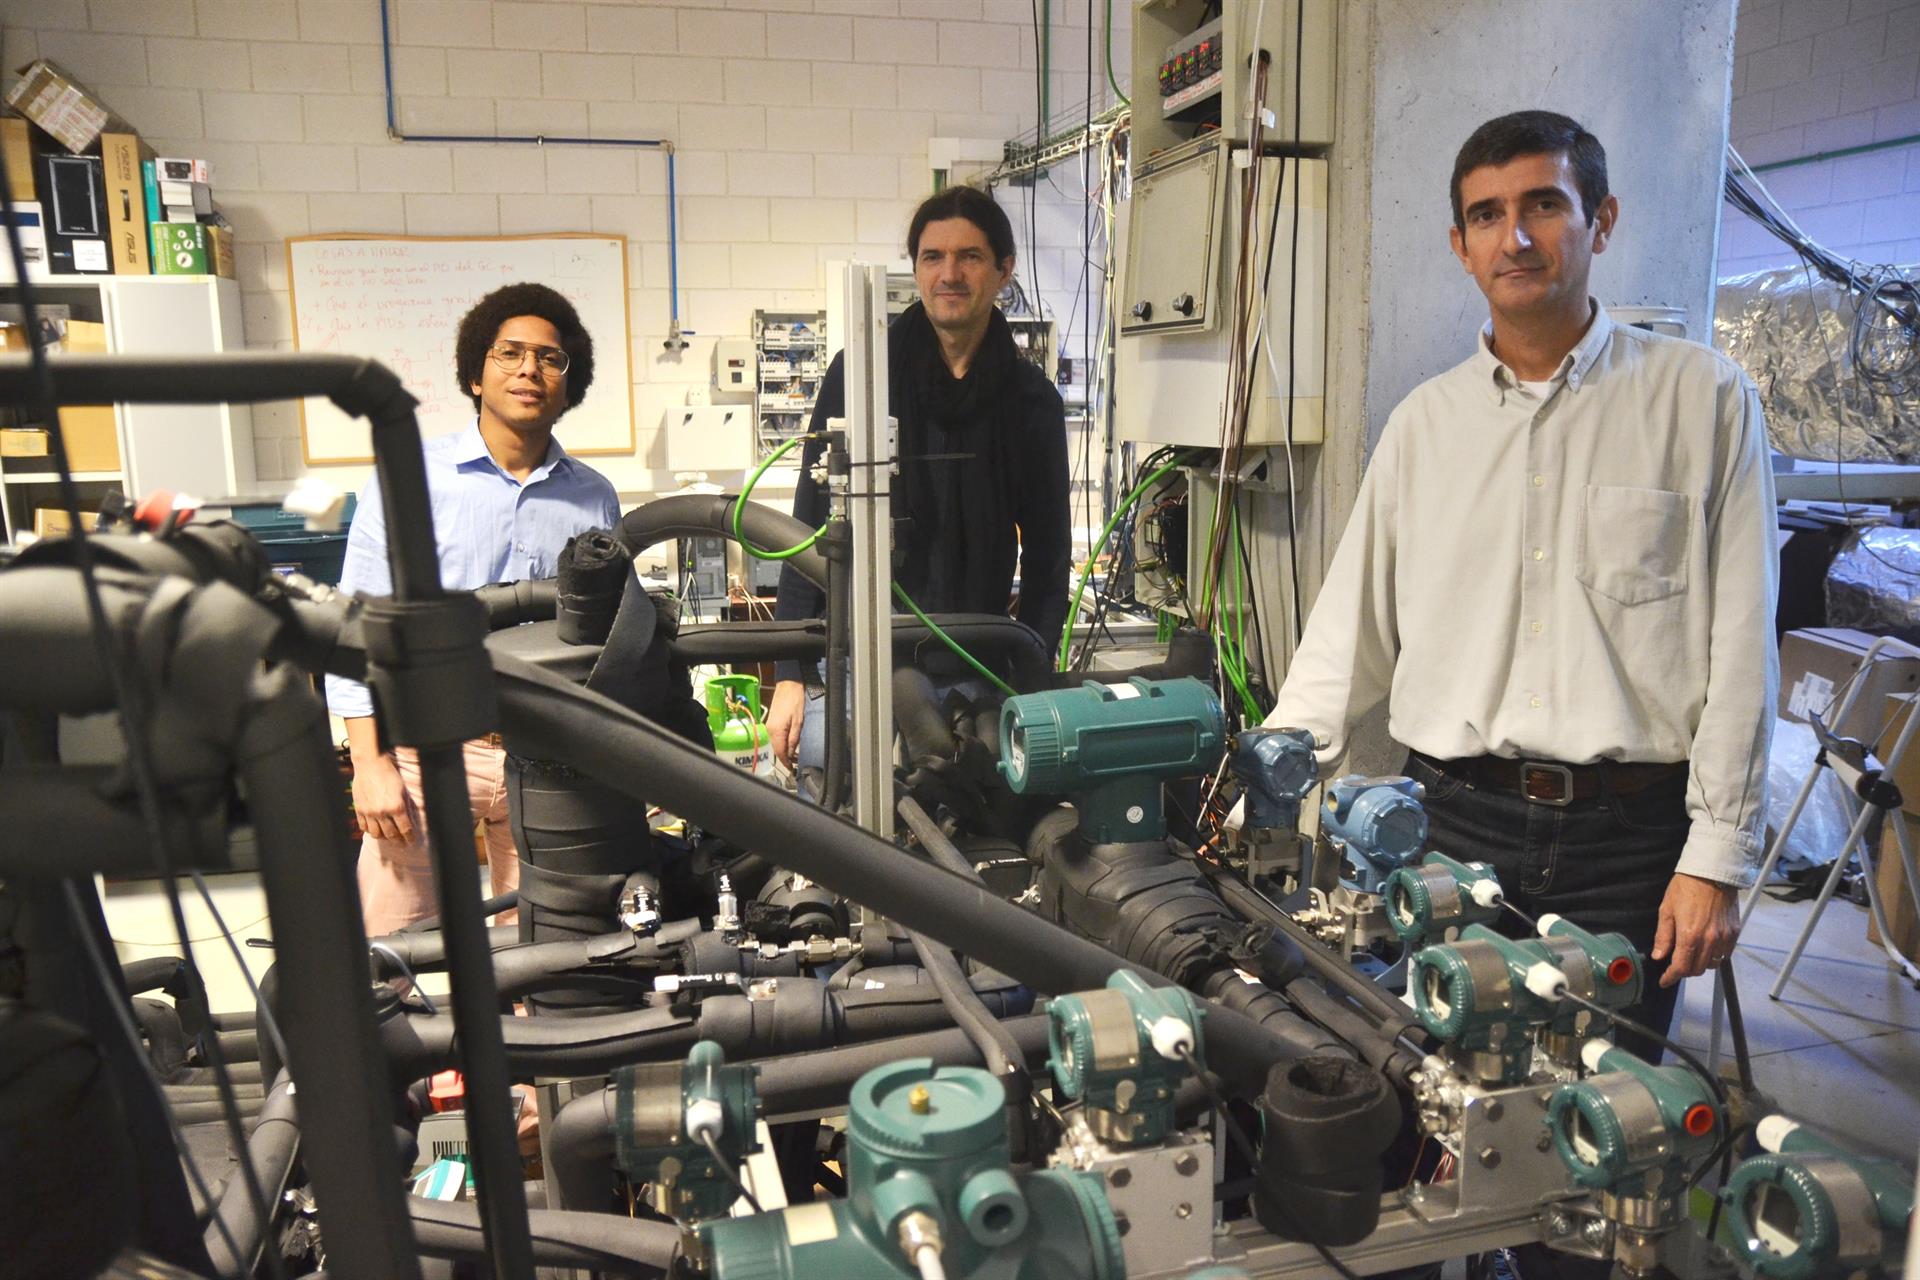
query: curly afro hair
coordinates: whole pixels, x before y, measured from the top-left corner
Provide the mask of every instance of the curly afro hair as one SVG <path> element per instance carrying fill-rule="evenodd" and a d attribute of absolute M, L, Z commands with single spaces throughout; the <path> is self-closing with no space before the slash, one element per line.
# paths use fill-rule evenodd
<path fill-rule="evenodd" d="M 524 282 L 504 286 L 486 295 L 468 311 L 459 324 L 456 343 L 456 373 L 461 391 L 479 408 L 481 398 L 471 390 L 481 379 L 487 353 L 504 323 L 518 316 L 535 316 L 550 322 L 560 335 L 562 349 L 568 354 L 570 362 L 566 378 L 567 409 L 575 408 L 584 398 L 594 376 L 593 342 L 571 301 L 555 290 L 542 284 Z"/>

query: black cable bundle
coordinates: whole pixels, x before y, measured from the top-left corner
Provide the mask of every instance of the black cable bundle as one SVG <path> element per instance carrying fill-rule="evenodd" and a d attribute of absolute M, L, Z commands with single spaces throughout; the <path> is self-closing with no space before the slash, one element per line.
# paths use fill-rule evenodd
<path fill-rule="evenodd" d="M 627 580 L 632 577 L 632 555 L 609 531 L 593 530 L 569 538 L 559 558 L 556 616 L 560 641 L 576 645 L 605 643 L 621 603 Z"/>

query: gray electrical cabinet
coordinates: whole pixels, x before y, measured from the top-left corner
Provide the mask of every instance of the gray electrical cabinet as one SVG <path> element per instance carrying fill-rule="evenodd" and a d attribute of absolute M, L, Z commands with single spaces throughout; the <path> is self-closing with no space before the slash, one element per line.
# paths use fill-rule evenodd
<path fill-rule="evenodd" d="M 1132 155 L 1139 161 L 1213 131 L 1237 143 L 1249 142 L 1256 55 L 1264 50 L 1269 60 L 1264 103 L 1274 122 L 1263 130 L 1267 144 L 1297 151 L 1331 145 L 1334 121 L 1333 74 L 1337 0 L 1225 0 L 1216 6 L 1208 0 L 1136 0 L 1134 8 Z"/>
<path fill-rule="evenodd" d="M 1227 409 L 1234 334 L 1262 333 L 1254 349 L 1245 443 L 1254 446 L 1321 442 L 1324 437 L 1328 164 L 1325 160 L 1266 156 L 1260 160 L 1251 261 L 1254 300 L 1245 329 L 1235 324 L 1235 279 L 1240 253 L 1242 200 L 1253 166 L 1237 163 L 1246 153 L 1221 137 L 1204 138 L 1140 166 L 1133 195 L 1117 220 L 1121 232 L 1120 330 L 1117 341 L 1113 409 L 1116 436 L 1124 440 L 1203 447 L 1218 446 Z"/>

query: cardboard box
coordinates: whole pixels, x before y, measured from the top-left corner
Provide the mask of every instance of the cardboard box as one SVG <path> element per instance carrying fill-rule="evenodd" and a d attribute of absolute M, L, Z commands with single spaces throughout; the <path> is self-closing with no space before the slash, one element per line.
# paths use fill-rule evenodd
<path fill-rule="evenodd" d="M 72 525 L 64 508 L 36 508 L 34 516 L 34 534 L 40 538 L 67 534 Z M 89 530 L 97 529 L 98 513 L 83 510 L 79 513 L 82 527 Z"/>
<path fill-rule="evenodd" d="M 0 457 L 47 457 L 50 452 L 50 440 L 47 431 L 37 428 L 0 428 Z"/>
<path fill-rule="evenodd" d="M 167 209 L 170 215 L 176 210 L 190 210 L 194 215 L 212 215 L 213 207 L 210 186 L 203 182 L 178 181 L 163 178 L 158 181 L 161 205 Z"/>
<path fill-rule="evenodd" d="M 18 227 L 26 270 L 26 279 L 30 282 L 45 282 L 51 277 L 41 205 L 36 200 L 14 204 L 11 222 Z M 11 249 L 0 255 L 0 283 L 15 283 Z M 8 219 L 4 210 L 0 210 L 0 237 L 5 237 Z"/>
<path fill-rule="evenodd" d="M 231 232 L 225 228 L 208 224 L 157 221 L 151 227 L 155 248 L 154 274 L 214 275 L 237 279 Z"/>
<path fill-rule="evenodd" d="M 115 274 L 146 274 L 150 273 L 149 222 L 141 161 L 151 156 L 151 150 L 133 133 L 107 132 L 101 137 L 102 155 L 107 202 L 110 261 Z"/>
<path fill-rule="evenodd" d="M 4 163 L 12 200 L 16 203 L 34 201 L 33 154 L 31 139 L 31 124 L 23 117 L 14 115 L 0 116 L 0 156 L 4 156 Z"/>
<path fill-rule="evenodd" d="M 60 416 L 70 467 L 76 472 L 112 473 L 120 471 L 121 463 L 115 409 L 110 405 L 63 405 Z M 97 323 L 68 320 L 65 337 L 55 350 L 89 354 L 104 354 L 107 350 L 105 326 Z M 13 351 L 26 350 L 26 333 L 17 326 L 0 327 L 0 344 Z"/>
<path fill-rule="evenodd" d="M 164 181 L 197 183 L 210 186 L 211 181 L 209 163 L 202 159 L 190 158 L 158 157 L 156 161 L 157 176 Z"/>
<path fill-rule="evenodd" d="M 77 155 L 91 149 L 101 133 L 115 126 L 131 131 L 94 95 L 57 64 L 43 58 L 19 70 L 20 78 L 6 93 L 6 102 Z"/>
<path fill-rule="evenodd" d="M 1805 723 L 1810 712 L 1819 713 L 1828 727 L 1843 736 L 1871 742 L 1885 725 L 1888 695 L 1920 691 L 1920 659 L 1884 656 L 1859 677 L 1860 690 L 1845 724 L 1833 724 L 1830 717 L 1844 697 L 1846 687 L 1877 637 L 1864 632 L 1842 628 L 1813 628 L 1789 632 L 1782 640 L 1780 655 L 1780 716 Z"/>
<path fill-rule="evenodd" d="M 1920 918 L 1909 890 L 1895 832 L 1890 825 L 1883 834 L 1875 885 L 1892 934 L 1893 947 L 1912 962 L 1920 963 Z M 1892 820 L 1905 823 L 1909 843 L 1920 859 L 1920 821 L 1907 814 L 1898 814 Z M 1882 943 L 1882 935 L 1872 915 L 1868 911 L 1867 934 L 1869 941 L 1877 945 Z"/>
<path fill-rule="evenodd" d="M 36 167 L 41 204 L 44 211 L 49 266 L 54 274 L 111 274 L 113 267 L 108 247 L 109 233 L 106 187 L 103 163 L 99 157 L 65 155 L 53 151 L 39 156 Z"/>

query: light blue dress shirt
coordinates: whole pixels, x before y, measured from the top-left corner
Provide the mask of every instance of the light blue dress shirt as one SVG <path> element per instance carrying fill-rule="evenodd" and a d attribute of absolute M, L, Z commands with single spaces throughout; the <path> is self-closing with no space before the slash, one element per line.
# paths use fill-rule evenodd
<path fill-rule="evenodd" d="M 567 454 L 557 440 L 551 440 L 545 460 L 522 483 L 503 470 L 489 454 L 476 422 L 464 431 L 426 440 L 423 450 L 443 587 L 465 591 L 493 583 L 554 577 L 566 539 L 582 531 L 614 528 L 622 514 L 615 489 L 605 477 Z M 340 590 L 375 596 L 392 594 L 385 517 L 377 477 L 362 491 L 348 538 Z M 329 675 L 326 683 L 328 704 L 334 713 L 348 719 L 373 714 L 371 697 L 362 683 Z"/>

